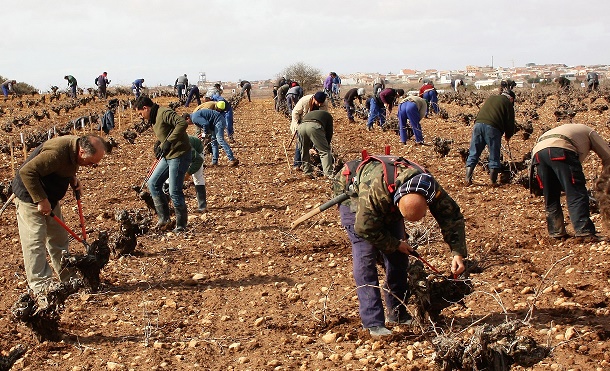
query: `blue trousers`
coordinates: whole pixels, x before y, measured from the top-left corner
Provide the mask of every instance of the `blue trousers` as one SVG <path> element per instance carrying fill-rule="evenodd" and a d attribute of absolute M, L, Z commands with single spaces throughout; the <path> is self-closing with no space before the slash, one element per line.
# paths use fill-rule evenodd
<path fill-rule="evenodd" d="M 158 163 L 147 183 L 150 193 L 153 198 L 160 198 L 164 200 L 162 188 L 165 181 L 169 178 L 169 185 L 170 197 L 175 207 L 185 206 L 185 200 L 183 190 L 183 185 L 186 173 L 191 163 L 192 159 L 191 151 L 187 151 L 181 156 L 173 159 L 169 159 L 162 158 Z"/>
<path fill-rule="evenodd" d="M 386 112 L 385 108 L 381 102 L 377 101 L 374 97 L 370 102 L 370 111 L 367 124 L 367 128 L 371 129 L 376 118 L 379 118 L 379 124 L 382 128 L 385 123 Z"/>
<path fill-rule="evenodd" d="M 227 133 L 229 137 L 233 137 L 234 131 L 234 127 L 233 110 L 229 103 L 227 102 L 226 101 L 227 106 L 225 111 L 221 113 L 225 120 L 226 127 Z"/>
<path fill-rule="evenodd" d="M 229 145 L 224 139 L 225 123 L 219 119 L 217 124 L 215 124 L 213 128 L 214 132 L 212 136 L 211 146 L 212 148 L 212 163 L 217 165 L 219 156 L 219 145 L 223 148 L 230 162 L 235 159 L 232 150 Z"/>
<path fill-rule="evenodd" d="M 399 129 L 400 141 L 404 143 L 409 139 L 407 132 L 407 118 L 409 121 L 412 129 L 414 133 L 416 143 L 423 143 L 424 139 L 423 134 L 420 123 L 420 115 L 417 106 L 414 102 L 407 101 L 399 105 L 398 111 Z"/>
<path fill-rule="evenodd" d="M 538 151 L 534 156 L 534 164 L 538 163 L 537 168 L 539 180 L 542 184 L 545 203 L 548 234 L 556 237 L 565 235 L 564 219 L 560 199 L 562 189 L 565 191 L 568 211 L 576 236 L 588 236 L 596 233 L 594 225 L 590 218 L 589 201 L 588 193 L 585 185 L 586 179 L 577 153 L 562 148 L 550 147 Z"/>
<path fill-rule="evenodd" d="M 466 162 L 466 167 L 475 167 L 479 160 L 481 154 L 486 146 L 488 146 L 489 152 L 489 169 L 501 169 L 500 156 L 502 132 L 498 129 L 486 124 L 480 123 L 475 123 L 472 134 L 470 145 L 469 155 Z"/>
<path fill-rule="evenodd" d="M 9 91 L 7 87 L 3 86 L 2 87 L 2 91 L 5 98 L 9 96 L 8 95 Z"/>
<path fill-rule="evenodd" d="M 194 98 L 197 100 L 197 104 L 199 105 L 201 104 L 200 93 L 199 89 L 198 88 L 195 88 L 191 89 L 188 95 L 187 99 L 185 103 L 185 107 L 188 107 L 191 101 L 193 101 L 193 97 Z"/>
<path fill-rule="evenodd" d="M 390 254 L 385 254 L 357 235 L 354 231 L 355 213 L 351 212 L 349 206 L 340 205 L 339 210 L 342 224 L 345 229 L 352 244 L 353 266 L 353 275 L 356 283 L 360 317 L 364 328 L 386 325 L 376 264 L 378 257 L 382 258 L 386 276 L 386 282 L 384 286 L 384 298 L 387 309 L 389 321 L 396 321 L 406 316 L 407 309 L 400 301 L 406 302 L 409 296 L 409 289 L 407 280 L 408 262 L 408 256 L 398 251 Z M 400 220 L 386 227 L 391 234 L 399 238 L 405 238 L 404 222 Z"/>
<path fill-rule="evenodd" d="M 437 91 L 435 90 L 427 90 L 423 95 L 423 99 L 425 99 L 428 103 L 428 107 L 432 109 L 434 113 L 438 113 L 439 112 L 438 99 Z"/>
<path fill-rule="evenodd" d="M 354 117 L 355 107 L 352 101 L 352 103 L 351 103 L 344 99 L 344 106 L 347 113 L 348 120 L 350 121 L 354 121 Z"/>
<path fill-rule="evenodd" d="M 182 99 L 183 95 L 183 92 L 185 88 L 185 85 L 183 84 L 177 84 L 176 87 L 177 91 L 177 95 L 179 99 Z"/>

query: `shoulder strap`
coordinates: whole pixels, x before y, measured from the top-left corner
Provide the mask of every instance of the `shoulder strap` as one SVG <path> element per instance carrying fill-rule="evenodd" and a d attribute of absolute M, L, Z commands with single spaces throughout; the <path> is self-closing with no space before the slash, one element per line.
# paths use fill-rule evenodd
<path fill-rule="evenodd" d="M 365 165 L 372 161 L 377 161 L 383 164 L 383 168 L 384 180 L 388 190 L 392 195 L 396 190 L 396 179 L 401 167 L 402 168 L 412 167 L 417 169 L 422 172 L 427 173 L 426 169 L 414 162 L 407 160 L 402 157 L 393 155 L 371 155 L 359 164 L 356 170 L 357 175 L 359 178 L 360 173 Z"/>

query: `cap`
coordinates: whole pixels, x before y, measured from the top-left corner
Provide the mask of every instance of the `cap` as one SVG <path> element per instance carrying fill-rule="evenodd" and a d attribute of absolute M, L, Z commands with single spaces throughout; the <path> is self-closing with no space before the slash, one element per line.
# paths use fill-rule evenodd
<path fill-rule="evenodd" d="M 365 94 L 365 89 L 363 88 L 359 88 L 357 91 L 358 96 L 364 96 Z"/>
<path fill-rule="evenodd" d="M 313 97 L 319 104 L 324 103 L 326 99 L 326 95 L 324 92 L 320 91 L 319 91 L 315 93 Z"/>
<path fill-rule="evenodd" d="M 226 103 L 223 101 L 219 101 L 216 103 L 216 107 L 220 110 L 225 110 L 226 106 Z"/>

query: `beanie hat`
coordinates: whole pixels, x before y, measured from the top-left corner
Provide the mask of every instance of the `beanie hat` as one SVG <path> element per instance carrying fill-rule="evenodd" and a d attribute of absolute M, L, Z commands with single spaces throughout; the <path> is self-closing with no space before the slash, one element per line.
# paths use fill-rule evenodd
<path fill-rule="evenodd" d="M 319 91 L 315 93 L 313 97 L 317 102 L 321 104 L 325 102 L 326 98 L 326 94 L 324 92 L 320 91 Z"/>
<path fill-rule="evenodd" d="M 364 96 L 365 94 L 365 89 L 363 88 L 359 88 L 357 91 L 358 96 Z"/>
<path fill-rule="evenodd" d="M 226 103 L 223 101 L 219 101 L 216 103 L 216 107 L 220 110 L 225 110 L 226 106 Z"/>
<path fill-rule="evenodd" d="M 404 196 L 411 193 L 417 193 L 423 196 L 428 204 L 432 202 L 438 190 L 438 184 L 430 173 L 420 173 L 409 179 L 397 189 L 394 195 L 394 203 L 398 204 L 399 200 Z"/>

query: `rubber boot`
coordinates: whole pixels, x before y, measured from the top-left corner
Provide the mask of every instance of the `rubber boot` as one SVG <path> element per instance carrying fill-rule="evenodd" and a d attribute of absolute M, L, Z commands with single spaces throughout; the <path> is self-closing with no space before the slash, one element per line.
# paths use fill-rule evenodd
<path fill-rule="evenodd" d="M 173 232 L 176 233 L 184 232 L 186 229 L 188 217 L 186 204 L 178 206 L 174 206 L 174 209 L 176 217 L 176 226 Z"/>
<path fill-rule="evenodd" d="M 472 179 L 474 168 L 475 167 L 466 167 L 466 173 L 465 182 L 467 186 L 471 185 L 472 183 Z"/>
<path fill-rule="evenodd" d="M 490 176 L 491 182 L 494 187 L 499 185 L 497 182 L 498 175 L 499 173 L 499 169 L 490 169 Z"/>
<path fill-rule="evenodd" d="M 165 196 L 163 195 L 159 197 L 153 197 L 154 206 L 159 219 L 157 223 L 154 227 L 154 229 L 161 230 L 166 230 L 169 226 L 171 221 L 170 218 L 170 213 L 169 206 L 167 202 L 164 198 Z"/>
<path fill-rule="evenodd" d="M 196 185 L 195 187 L 198 206 L 197 212 L 205 212 L 207 207 L 206 193 L 206 189 L 205 185 Z"/>

